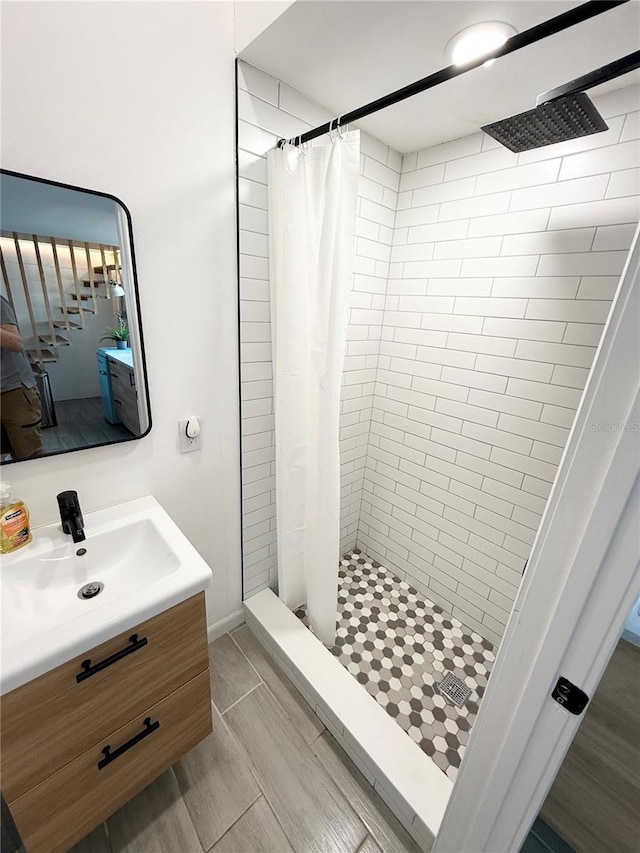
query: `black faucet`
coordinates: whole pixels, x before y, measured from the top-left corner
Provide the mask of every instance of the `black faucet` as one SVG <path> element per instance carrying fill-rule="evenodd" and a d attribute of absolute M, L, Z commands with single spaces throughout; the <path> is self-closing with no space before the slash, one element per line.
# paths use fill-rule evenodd
<path fill-rule="evenodd" d="M 61 518 L 63 532 L 71 535 L 75 543 L 85 540 L 84 523 L 77 492 L 72 490 L 62 492 L 57 495 L 57 499 Z"/>

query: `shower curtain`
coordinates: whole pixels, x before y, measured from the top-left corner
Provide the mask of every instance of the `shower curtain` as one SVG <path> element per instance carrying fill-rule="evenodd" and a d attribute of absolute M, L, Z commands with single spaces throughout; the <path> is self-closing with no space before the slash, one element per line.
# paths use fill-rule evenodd
<path fill-rule="evenodd" d="M 340 526 L 339 410 L 353 264 L 359 159 L 359 132 L 352 132 L 304 150 L 290 146 L 268 152 L 271 315 L 276 447 L 276 496 L 279 597 L 292 609 L 306 602 L 311 629 L 326 646 L 335 644 Z"/>

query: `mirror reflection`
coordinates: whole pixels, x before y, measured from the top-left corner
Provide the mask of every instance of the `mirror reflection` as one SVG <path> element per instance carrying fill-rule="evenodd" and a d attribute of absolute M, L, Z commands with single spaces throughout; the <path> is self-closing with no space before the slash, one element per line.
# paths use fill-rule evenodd
<path fill-rule="evenodd" d="M 0 263 L 2 283 L 0 297 L 1 462 L 7 463 L 138 438 L 151 428 L 136 286 L 130 220 L 126 209 L 114 197 L 3 171 L 0 175 Z"/>

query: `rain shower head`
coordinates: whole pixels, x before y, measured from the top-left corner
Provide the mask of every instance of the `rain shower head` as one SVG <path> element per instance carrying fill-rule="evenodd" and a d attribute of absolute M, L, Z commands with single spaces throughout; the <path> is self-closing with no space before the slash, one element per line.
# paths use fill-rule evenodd
<path fill-rule="evenodd" d="M 538 96 L 537 106 L 533 109 L 482 127 L 484 131 L 510 150 L 516 153 L 605 131 L 608 126 L 584 90 L 616 78 L 640 67 L 640 50 Z"/>
<path fill-rule="evenodd" d="M 517 153 L 576 138 L 601 132 L 607 130 L 608 126 L 586 93 L 582 92 L 565 96 L 538 106 L 533 109 L 482 127 L 482 130 L 513 152 Z"/>

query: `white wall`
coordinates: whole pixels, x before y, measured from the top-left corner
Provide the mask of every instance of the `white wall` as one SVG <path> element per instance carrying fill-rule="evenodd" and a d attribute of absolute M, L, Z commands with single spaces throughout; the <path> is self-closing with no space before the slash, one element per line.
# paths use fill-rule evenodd
<path fill-rule="evenodd" d="M 2 160 L 5 168 L 111 193 L 122 199 L 131 210 L 150 387 L 153 427 L 149 437 L 123 445 L 95 449 L 10 466 L 3 473 L 30 507 L 35 525 L 57 519 L 56 492 L 77 488 L 85 511 L 146 494 L 154 494 L 213 568 L 215 581 L 208 595 L 208 619 L 211 624 L 240 607 L 239 485 L 234 186 L 233 8 L 231 3 L 87 3 L 3 3 L 2 50 Z M 203 450 L 183 456 L 177 450 L 177 421 L 194 412 L 203 419 Z"/>
<path fill-rule="evenodd" d="M 235 7 L 235 48 L 239 54 L 263 31 L 292 4 L 295 0 L 236 0 Z"/>
<path fill-rule="evenodd" d="M 112 340 L 100 341 L 107 329 L 117 326 L 117 319 L 114 313 L 114 301 L 98 298 L 96 302 L 97 311 L 95 315 L 89 314 L 84 315 L 84 328 L 71 331 L 69 336 L 72 342 L 70 346 L 57 347 L 58 361 L 45 364 L 50 381 L 54 401 L 59 401 L 97 397 L 101 394 L 96 352 L 101 347 L 115 346 Z"/>
<path fill-rule="evenodd" d="M 640 89 L 629 86 L 595 100 L 610 126 L 608 132 L 516 155 L 479 133 L 404 157 L 377 377 L 366 478 L 358 540 L 366 552 L 405 573 L 411 583 L 489 639 L 499 641 L 553 481 L 638 220 Z"/>
<path fill-rule="evenodd" d="M 243 494 L 244 586 L 245 596 L 277 582 L 274 461 L 275 457 L 274 437 L 269 288 L 266 153 L 282 135 L 288 139 L 332 118 L 330 113 L 281 82 L 245 63 L 239 65 L 239 125 L 240 255 Z M 341 552 L 355 547 L 359 521 L 376 370 L 402 156 L 363 132 L 361 136 L 361 167 L 358 190 L 357 236 L 346 359 L 342 383 L 340 430 L 341 476 Z"/>

